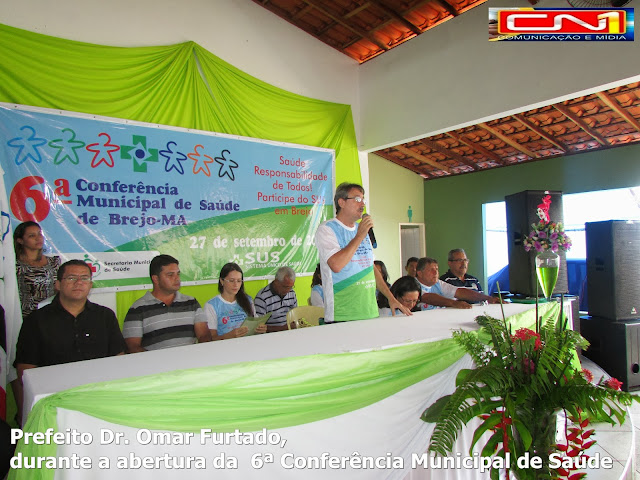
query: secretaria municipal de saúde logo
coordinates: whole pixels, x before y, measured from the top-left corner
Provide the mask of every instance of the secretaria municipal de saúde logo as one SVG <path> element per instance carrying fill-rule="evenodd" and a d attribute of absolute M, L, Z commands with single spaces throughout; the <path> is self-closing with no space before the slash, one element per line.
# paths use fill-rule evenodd
<path fill-rule="evenodd" d="M 634 8 L 607 9 L 585 8 L 565 8 L 561 9 L 541 8 L 489 8 L 489 41 L 634 41 Z"/>

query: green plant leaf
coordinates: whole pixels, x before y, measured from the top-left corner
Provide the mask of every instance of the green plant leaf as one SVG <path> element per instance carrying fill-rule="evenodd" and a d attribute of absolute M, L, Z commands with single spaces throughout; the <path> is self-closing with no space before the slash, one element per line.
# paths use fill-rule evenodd
<path fill-rule="evenodd" d="M 482 450 L 481 457 L 488 457 L 492 456 L 495 452 L 498 444 L 502 441 L 502 431 L 494 433 L 484 446 Z"/>
<path fill-rule="evenodd" d="M 529 430 L 523 422 L 517 419 L 513 419 L 513 424 L 518 432 L 523 443 L 523 446 L 525 451 L 529 449 L 531 445 L 532 441 L 532 436 Z"/>
<path fill-rule="evenodd" d="M 461 369 L 458 373 L 456 377 L 456 387 L 457 387 L 463 384 L 466 380 L 468 376 L 472 371 L 471 369 Z"/>
<path fill-rule="evenodd" d="M 422 420 L 428 423 L 433 423 L 437 422 L 441 414 L 445 407 L 449 402 L 452 395 L 447 395 L 440 398 L 434 403 L 426 409 L 423 413 L 421 417 Z"/>
<path fill-rule="evenodd" d="M 475 430 L 469 452 L 469 455 L 473 456 L 473 449 L 475 445 L 482 435 L 488 430 L 493 428 L 501 422 L 502 418 L 502 413 L 496 413 L 492 414 Z"/>

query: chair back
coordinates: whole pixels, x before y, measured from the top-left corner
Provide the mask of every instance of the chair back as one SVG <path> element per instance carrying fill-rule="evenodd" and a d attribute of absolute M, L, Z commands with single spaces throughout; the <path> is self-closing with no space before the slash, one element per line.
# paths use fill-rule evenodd
<path fill-rule="evenodd" d="M 318 326 L 319 324 L 319 319 L 324 316 L 324 308 L 315 306 L 299 306 L 290 310 L 287 314 L 287 323 L 288 329 L 303 328 L 303 327 Z"/>

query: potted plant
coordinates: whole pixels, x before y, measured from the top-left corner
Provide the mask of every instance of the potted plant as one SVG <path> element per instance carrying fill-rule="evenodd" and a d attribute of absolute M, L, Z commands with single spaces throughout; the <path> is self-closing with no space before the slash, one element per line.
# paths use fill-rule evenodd
<path fill-rule="evenodd" d="M 479 417 L 482 421 L 474 432 L 471 450 L 485 432 L 490 434 L 480 453 L 484 457 L 494 456 L 504 461 L 497 464 L 520 479 L 581 478 L 582 473 L 573 473 L 581 467 L 586 451 L 594 442 L 592 438 L 593 430 L 588 429 L 590 417 L 613 423 L 624 423 L 625 407 L 638 398 L 620 390 L 621 383 L 614 379 L 592 383 L 593 375 L 579 367 L 575 349 L 585 349 L 589 343 L 578 333 L 568 329 L 561 308 L 558 320 L 542 321 L 537 319 L 535 329 L 521 328 L 514 332 L 506 320 L 483 316 L 475 318 L 480 327 L 480 332 L 454 331 L 453 338 L 473 358 L 475 369 L 461 371 L 457 378 L 455 392 L 438 400 L 423 413 L 422 420 L 436 423 L 428 450 L 444 456 L 451 452 L 458 433 L 471 419 Z M 565 411 L 565 424 L 566 442 L 556 444 L 556 421 L 559 411 Z M 492 478 L 498 478 L 500 467 L 491 471 Z"/>

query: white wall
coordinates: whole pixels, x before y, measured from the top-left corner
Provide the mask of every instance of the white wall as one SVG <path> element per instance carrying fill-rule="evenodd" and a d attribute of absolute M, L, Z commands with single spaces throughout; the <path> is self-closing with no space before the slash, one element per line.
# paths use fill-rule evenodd
<path fill-rule="evenodd" d="M 294 93 L 318 99 L 347 104 L 351 104 L 357 126 L 357 84 L 358 66 L 356 62 L 249 0 L 109 0 L 3 0 L 0 4 L 0 23 L 53 36 L 96 44 L 118 46 L 142 46 L 165 45 L 193 41 L 239 69 L 264 81 Z"/>
<path fill-rule="evenodd" d="M 529 6 L 525 0 L 490 0 L 485 3 L 360 66 L 360 91 L 361 119 L 359 148 L 369 151 L 448 130 L 453 127 L 474 124 L 485 117 L 498 118 L 506 111 L 521 112 L 540 102 L 546 106 L 559 97 L 575 98 L 574 92 L 601 90 L 603 85 L 622 80 L 619 84 L 630 83 L 630 78 L 640 76 L 640 41 L 626 42 L 488 42 L 488 7 Z M 542 0 L 535 7 L 568 7 L 564 0 Z"/>
<path fill-rule="evenodd" d="M 412 223 L 424 223 L 425 219 L 424 210 L 424 182 L 422 178 L 411 171 L 386 160 L 374 154 L 368 154 L 369 189 L 367 193 L 368 209 L 374 221 L 376 238 L 378 245 L 375 255 L 376 259 L 384 262 L 388 270 L 390 284 L 406 272 L 401 268 L 399 228 L 399 224 L 408 222 L 407 209 L 412 206 Z"/>

